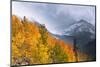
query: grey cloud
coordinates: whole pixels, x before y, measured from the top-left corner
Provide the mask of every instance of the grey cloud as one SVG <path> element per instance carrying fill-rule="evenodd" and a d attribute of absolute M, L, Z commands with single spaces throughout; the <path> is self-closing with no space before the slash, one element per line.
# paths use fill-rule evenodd
<path fill-rule="evenodd" d="M 42 24 L 45 24 L 47 28 L 50 32 L 57 33 L 61 32 L 66 28 L 73 23 L 74 23 L 79 20 L 81 19 L 85 19 L 86 20 L 90 23 L 94 25 L 95 23 L 95 7 L 89 6 L 84 6 L 68 5 L 54 4 L 38 3 L 34 3 L 18 2 L 13 2 L 13 14 L 18 14 L 16 15 L 24 16 L 22 15 L 28 16 L 32 18 Z"/>

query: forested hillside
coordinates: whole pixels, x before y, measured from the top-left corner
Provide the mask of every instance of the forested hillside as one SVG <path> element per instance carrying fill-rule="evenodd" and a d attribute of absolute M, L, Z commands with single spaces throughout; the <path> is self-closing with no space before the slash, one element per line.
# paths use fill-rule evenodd
<path fill-rule="evenodd" d="M 61 39 L 57 39 L 51 35 L 47 29 L 46 29 L 45 25 L 40 24 L 35 21 L 29 21 L 26 17 L 22 18 L 22 19 L 14 15 L 12 17 L 12 63 L 13 65 L 17 65 L 21 64 L 19 65 L 34 64 L 39 64 L 54 63 L 70 62 L 75 62 L 76 60 L 75 53 L 73 50 L 73 46 L 70 45 L 70 43 L 66 43 L 62 40 Z M 81 56 L 82 57 L 78 56 L 77 55 L 78 60 L 77 61 L 83 61 L 87 59 L 88 58 L 87 55 L 81 53 L 77 51 Z"/>

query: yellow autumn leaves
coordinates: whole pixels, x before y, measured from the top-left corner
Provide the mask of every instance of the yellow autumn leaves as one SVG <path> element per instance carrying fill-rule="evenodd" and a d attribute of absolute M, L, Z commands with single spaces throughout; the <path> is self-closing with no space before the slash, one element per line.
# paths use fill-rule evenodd
<path fill-rule="evenodd" d="M 12 65 L 19 65 L 34 64 L 40 64 L 53 63 L 68 62 L 75 62 L 75 58 L 73 50 L 73 48 L 71 45 L 70 47 L 68 43 L 64 43 L 62 40 L 58 40 L 51 35 L 45 27 L 45 26 L 38 23 L 34 21 L 30 22 L 32 21 L 30 21 L 25 17 L 21 19 L 18 17 L 14 15 L 12 17 Z"/>

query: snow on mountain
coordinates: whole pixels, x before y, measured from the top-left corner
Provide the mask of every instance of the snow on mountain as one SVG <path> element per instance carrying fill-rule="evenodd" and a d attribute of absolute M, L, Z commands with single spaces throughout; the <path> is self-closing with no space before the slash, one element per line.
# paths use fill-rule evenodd
<path fill-rule="evenodd" d="M 83 32 L 88 32 L 92 34 L 93 35 L 95 35 L 95 27 L 91 24 L 87 22 L 87 21 L 82 19 L 82 20 L 79 21 L 70 26 L 68 27 L 70 28 L 65 29 L 63 33 L 65 35 L 71 35 L 74 36 L 72 35 L 78 33 Z"/>

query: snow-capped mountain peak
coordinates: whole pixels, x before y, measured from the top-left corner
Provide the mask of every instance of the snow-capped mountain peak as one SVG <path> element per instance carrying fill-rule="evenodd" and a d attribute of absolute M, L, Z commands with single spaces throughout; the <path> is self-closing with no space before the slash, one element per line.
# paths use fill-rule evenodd
<path fill-rule="evenodd" d="M 87 22 L 87 21 L 82 19 L 82 20 L 79 21 L 74 23 L 73 25 L 69 26 L 69 28 L 65 29 L 63 33 L 65 35 L 69 35 L 73 33 L 86 32 L 90 32 L 91 34 L 95 34 L 95 27 L 91 24 Z"/>

